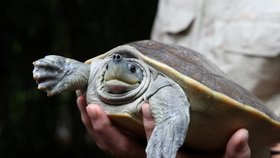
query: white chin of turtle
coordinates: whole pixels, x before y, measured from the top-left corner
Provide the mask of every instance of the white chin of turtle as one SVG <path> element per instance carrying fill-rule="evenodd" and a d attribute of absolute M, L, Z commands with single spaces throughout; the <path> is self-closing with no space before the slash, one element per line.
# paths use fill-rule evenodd
<path fill-rule="evenodd" d="M 132 84 L 124 82 L 120 80 L 115 79 L 111 79 L 113 80 L 104 81 L 103 85 L 104 87 L 104 89 L 107 93 L 120 94 L 128 92 L 138 87 L 139 83 Z"/>

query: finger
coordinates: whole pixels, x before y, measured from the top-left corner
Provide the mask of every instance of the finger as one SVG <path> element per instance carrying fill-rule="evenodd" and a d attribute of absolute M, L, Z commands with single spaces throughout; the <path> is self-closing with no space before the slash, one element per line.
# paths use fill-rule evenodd
<path fill-rule="evenodd" d="M 280 143 L 276 144 L 271 148 L 271 158 L 280 158 Z"/>
<path fill-rule="evenodd" d="M 77 99 L 77 103 L 78 107 L 81 112 L 85 112 L 86 111 L 85 108 L 87 104 L 86 101 L 85 96 L 79 96 Z"/>
<path fill-rule="evenodd" d="M 136 148 L 140 149 L 140 146 L 138 145 L 134 142 L 130 140 L 124 135 L 116 128 L 112 125 L 110 120 L 104 111 L 98 105 L 94 105 L 92 104 L 87 106 L 87 111 L 91 120 L 92 124 L 93 127 L 100 140 L 104 143 L 105 143 L 108 148 L 107 149 L 111 154 L 120 157 L 127 155 L 127 153 L 132 154 L 135 156 L 131 149 L 132 147 L 134 151 L 137 151 Z"/>
<path fill-rule="evenodd" d="M 88 133 L 90 136 L 94 141 L 97 145 L 98 147 L 105 151 L 108 148 L 106 144 L 96 133 L 97 133 L 93 128 L 91 120 L 88 113 L 86 109 L 87 105 L 86 100 L 84 96 L 80 96 L 79 98 L 78 96 L 77 102 L 79 109 L 81 113 L 81 117 L 82 121 L 86 128 Z M 92 111 L 91 116 L 94 116 L 98 114 L 94 111 Z"/>
<path fill-rule="evenodd" d="M 81 113 L 81 118 L 83 123 L 89 132 L 92 128 L 92 126 L 91 121 L 86 110 L 87 103 L 86 102 L 85 96 L 80 96 L 79 98 L 78 96 L 77 103 L 78 107 Z"/>
<path fill-rule="evenodd" d="M 92 125 L 91 120 L 86 109 L 87 105 L 85 96 L 79 96 L 77 100 L 77 104 L 79 109 L 81 113 L 81 117 L 82 121 L 86 128 L 88 133 L 93 140 L 94 140 L 98 147 L 105 151 L 109 147 L 107 147 L 106 143 L 103 142 L 96 134 L 97 132 L 93 129 Z M 98 115 L 92 111 L 93 113 L 90 115 Z"/>
<path fill-rule="evenodd" d="M 90 125 L 86 125 L 87 130 L 89 134 L 99 148 L 105 151 L 108 151 L 109 149 L 109 148 L 102 138 L 100 137 L 99 132 L 94 129 L 92 121 L 93 117 L 94 119 L 98 119 L 98 114 L 95 108 L 91 109 L 93 110 L 88 111 L 86 107 L 84 107 L 85 112 L 85 116 L 88 123 L 89 122 L 88 124 L 90 124 Z"/>
<path fill-rule="evenodd" d="M 227 145 L 226 150 L 225 158 L 250 158 L 251 153 L 250 150 L 248 143 L 249 135 L 248 131 L 245 129 L 240 129 L 231 137 Z"/>
<path fill-rule="evenodd" d="M 149 139 L 151 135 L 155 125 L 153 116 L 152 115 L 150 111 L 149 105 L 146 103 L 145 102 L 142 106 L 142 110 L 143 122 L 145 130 L 147 140 L 149 140 Z"/>

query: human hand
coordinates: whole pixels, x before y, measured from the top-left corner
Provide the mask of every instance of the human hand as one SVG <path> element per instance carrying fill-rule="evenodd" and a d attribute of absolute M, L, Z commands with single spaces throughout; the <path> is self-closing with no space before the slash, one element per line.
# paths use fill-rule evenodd
<path fill-rule="evenodd" d="M 77 100 L 78 107 L 79 107 L 81 114 L 82 121 L 92 139 L 94 140 L 98 147 L 116 157 L 130 157 L 141 158 L 146 157 L 145 148 L 136 142 L 131 138 L 123 134 L 115 127 L 112 124 L 108 117 L 100 106 L 91 104 L 87 106 L 84 96 L 79 96 Z M 222 156 L 226 158 L 250 158 L 250 149 L 248 143 L 248 131 L 244 129 L 240 129 L 231 137 L 227 145 L 225 155 L 211 155 L 211 157 L 220 157 Z M 142 109 L 143 122 L 145 129 L 147 139 L 148 141 L 155 125 L 153 118 L 150 112 L 148 104 L 143 104 Z M 179 151 L 177 155 L 178 158 L 204 157 L 209 157 L 210 155 L 204 153 L 201 155 L 190 155 Z"/>
<path fill-rule="evenodd" d="M 100 106 L 92 104 L 88 105 L 86 103 L 85 96 L 80 96 L 77 100 L 77 104 L 79 109 L 81 113 L 81 117 L 82 121 L 86 128 L 90 136 L 95 142 L 98 147 L 104 151 L 116 157 L 122 158 L 123 157 L 129 157 L 142 158 L 146 157 L 145 148 L 127 136 L 123 134 L 115 127 L 112 124 L 108 117 Z"/>

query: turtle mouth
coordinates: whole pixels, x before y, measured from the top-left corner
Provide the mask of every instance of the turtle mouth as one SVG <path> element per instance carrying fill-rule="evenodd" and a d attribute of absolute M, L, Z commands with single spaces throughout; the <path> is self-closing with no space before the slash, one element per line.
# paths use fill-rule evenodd
<path fill-rule="evenodd" d="M 104 84 L 103 82 L 104 90 L 105 92 L 115 94 L 120 94 L 128 92 L 138 87 L 140 83 L 136 82 L 137 83 L 133 82 L 129 82 L 118 79 L 112 79 L 108 80 L 105 80 Z"/>
<path fill-rule="evenodd" d="M 130 85 L 134 85 L 140 83 L 142 82 L 139 79 L 135 78 L 132 77 L 134 76 L 126 76 L 122 74 L 112 74 L 108 75 L 107 72 L 104 76 L 104 82 L 112 82 L 114 81 Z"/>

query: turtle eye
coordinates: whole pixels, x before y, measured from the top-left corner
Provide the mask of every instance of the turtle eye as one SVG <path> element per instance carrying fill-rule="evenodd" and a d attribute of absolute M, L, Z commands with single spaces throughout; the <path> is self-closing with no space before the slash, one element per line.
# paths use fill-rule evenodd
<path fill-rule="evenodd" d="M 136 66 L 133 64 L 132 63 L 129 67 L 129 70 L 133 73 L 137 72 L 136 71 Z"/>

